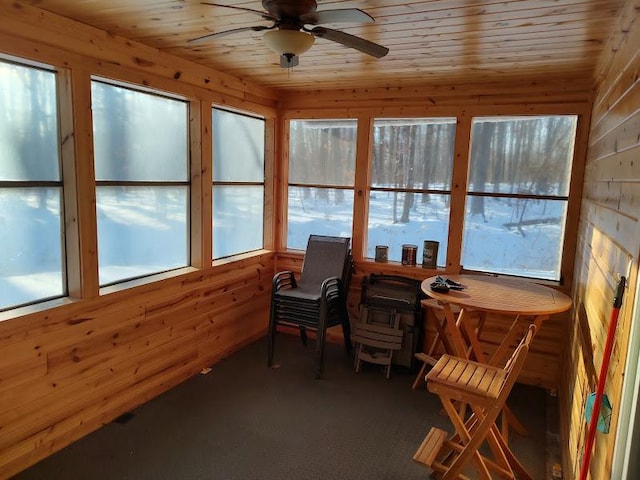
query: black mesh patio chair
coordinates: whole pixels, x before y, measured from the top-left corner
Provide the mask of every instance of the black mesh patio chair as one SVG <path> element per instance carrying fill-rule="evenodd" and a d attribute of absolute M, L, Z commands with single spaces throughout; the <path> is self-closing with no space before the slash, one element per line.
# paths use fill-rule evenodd
<path fill-rule="evenodd" d="M 273 366 L 275 337 L 278 325 L 294 326 L 299 329 L 302 342 L 306 347 L 308 329 L 316 331 L 316 363 L 315 372 L 316 378 L 320 378 L 323 370 L 324 348 L 327 328 L 338 325 L 342 326 L 345 346 L 347 353 L 351 352 L 350 326 L 346 303 L 346 299 L 352 272 L 352 260 L 349 247 L 350 238 L 311 235 L 308 240 L 300 279 L 297 281 L 292 271 L 283 271 L 276 274 L 273 279 L 273 285 L 268 336 L 268 366 Z"/>

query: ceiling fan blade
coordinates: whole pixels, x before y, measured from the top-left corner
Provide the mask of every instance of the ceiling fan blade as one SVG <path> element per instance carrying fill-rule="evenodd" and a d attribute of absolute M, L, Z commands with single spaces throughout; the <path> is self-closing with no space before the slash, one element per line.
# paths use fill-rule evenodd
<path fill-rule="evenodd" d="M 202 5 L 215 6 L 233 9 L 253 13 L 258 15 L 267 20 L 277 21 L 278 19 L 267 12 L 241 7 L 216 3 L 205 2 L 201 2 Z"/>
<path fill-rule="evenodd" d="M 367 23 L 374 22 L 374 18 L 362 10 L 354 8 L 350 8 L 346 9 L 336 9 L 317 11 L 300 16 L 301 21 L 305 24 L 315 25 L 333 23 Z"/>
<path fill-rule="evenodd" d="M 384 57 L 389 52 L 388 48 L 369 41 L 364 39 L 344 32 L 323 27 L 316 27 L 308 31 L 315 36 L 336 42 L 348 47 L 356 49 L 366 54 L 379 58 Z"/>
<path fill-rule="evenodd" d="M 207 40 L 246 31 L 260 31 L 267 30 L 275 28 L 275 24 L 272 26 L 260 26 L 244 27 L 213 33 L 192 39 L 186 41 L 189 43 L 200 43 Z"/>

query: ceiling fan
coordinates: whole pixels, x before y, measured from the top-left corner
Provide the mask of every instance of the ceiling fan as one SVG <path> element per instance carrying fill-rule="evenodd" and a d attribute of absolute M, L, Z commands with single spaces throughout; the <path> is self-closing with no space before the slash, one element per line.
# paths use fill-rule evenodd
<path fill-rule="evenodd" d="M 299 56 L 307 51 L 313 44 L 316 37 L 322 38 L 339 43 L 347 47 L 355 49 L 377 58 L 384 57 L 390 49 L 359 37 L 319 25 L 334 23 L 368 23 L 374 21 L 373 17 L 359 9 L 354 8 L 322 10 L 317 11 L 317 2 L 313 0 L 261 0 L 265 12 L 243 7 L 205 2 L 200 2 L 204 5 L 217 6 L 249 12 L 258 15 L 264 20 L 274 22 L 269 26 L 259 25 L 239 28 L 213 33 L 189 40 L 188 43 L 198 43 L 223 36 L 246 31 L 266 31 L 263 37 L 266 44 L 274 51 L 280 55 L 280 65 L 284 68 L 296 67 L 299 63 Z"/>

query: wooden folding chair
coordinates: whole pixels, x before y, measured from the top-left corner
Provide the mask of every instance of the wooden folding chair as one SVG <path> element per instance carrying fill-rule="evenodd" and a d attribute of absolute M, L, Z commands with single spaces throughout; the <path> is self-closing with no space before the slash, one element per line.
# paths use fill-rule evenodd
<path fill-rule="evenodd" d="M 400 312 L 411 312 L 412 304 L 405 300 L 380 297 L 373 297 L 365 304 L 360 304 L 360 320 L 353 325 L 352 341 L 356 344 L 354 362 L 355 372 L 359 372 L 362 361 L 385 366 L 386 378 L 389 380 L 394 351 L 401 350 L 403 343 L 403 331 L 400 327 Z"/>
<path fill-rule="evenodd" d="M 434 470 L 433 477 L 442 480 L 468 478 L 461 474 L 463 468 L 471 461 L 480 479 L 492 479 L 492 472 L 503 478 L 512 479 L 519 478 L 532 479 L 510 449 L 501 434 L 495 422 L 505 405 L 506 400 L 522 368 L 535 332 L 535 325 L 530 325 L 524 337 L 503 368 L 480 363 L 447 355 L 443 355 L 426 377 L 428 390 L 438 395 L 455 429 L 455 434 L 447 438 L 448 433 L 436 428 L 432 428 L 413 458 L 417 462 L 425 464 Z M 454 403 L 461 402 L 469 406 L 472 413 L 466 421 Z M 480 448 L 486 441 L 493 458 L 489 458 L 480 452 Z"/>

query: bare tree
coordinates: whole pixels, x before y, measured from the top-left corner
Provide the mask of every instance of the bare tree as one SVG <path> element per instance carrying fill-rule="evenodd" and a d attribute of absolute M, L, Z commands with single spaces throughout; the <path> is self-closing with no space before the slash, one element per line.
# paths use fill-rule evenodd
<path fill-rule="evenodd" d="M 403 127 L 405 135 L 403 136 L 407 144 L 404 157 L 403 180 L 404 186 L 407 190 L 404 195 L 404 199 L 402 213 L 400 220 L 400 223 L 409 223 L 410 219 L 410 211 L 413 206 L 414 194 L 411 190 L 414 188 L 414 169 L 416 161 L 417 151 L 417 137 L 416 133 L 417 127 L 414 123 L 413 125 Z"/>
<path fill-rule="evenodd" d="M 473 192 L 485 192 L 488 175 L 491 151 L 491 146 L 495 132 L 495 122 L 480 122 L 474 126 L 472 156 L 470 177 Z M 484 196 L 474 195 L 470 197 L 470 213 L 473 215 L 481 215 L 486 223 L 485 207 Z"/>

